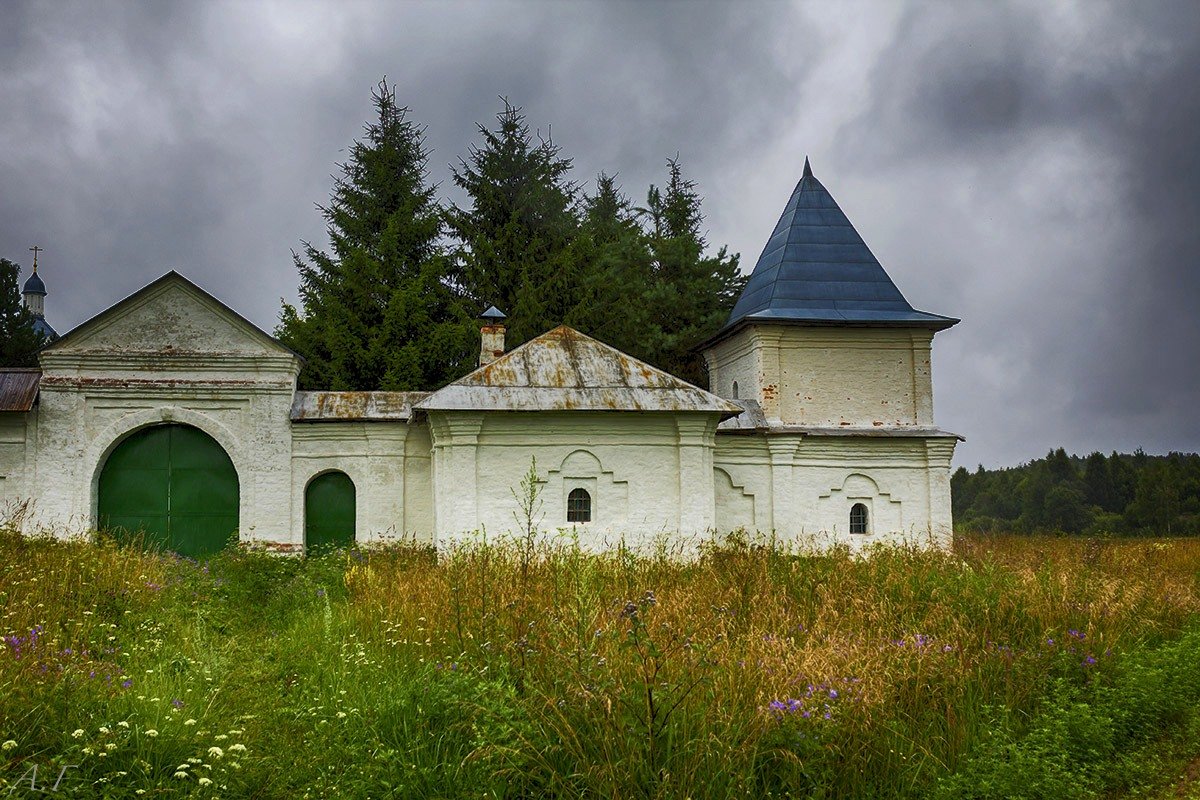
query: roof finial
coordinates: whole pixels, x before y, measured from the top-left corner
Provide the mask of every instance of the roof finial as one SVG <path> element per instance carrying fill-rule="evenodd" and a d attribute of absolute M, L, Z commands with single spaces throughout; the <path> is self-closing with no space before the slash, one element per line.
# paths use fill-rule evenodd
<path fill-rule="evenodd" d="M 807 154 L 804 163 L 803 173 L 802 177 L 813 177 L 813 175 Z"/>
<path fill-rule="evenodd" d="M 28 249 L 34 253 L 33 260 L 33 265 L 32 270 L 36 275 L 37 269 L 37 261 L 38 253 L 44 249 L 36 245 Z"/>

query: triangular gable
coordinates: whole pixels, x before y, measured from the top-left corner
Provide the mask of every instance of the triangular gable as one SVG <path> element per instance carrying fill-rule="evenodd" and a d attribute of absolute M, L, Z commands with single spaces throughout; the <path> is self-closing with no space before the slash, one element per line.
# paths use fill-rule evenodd
<path fill-rule="evenodd" d="M 740 413 L 742 409 L 708 392 L 566 326 L 560 326 L 526 343 L 434 393 L 415 407 L 426 410 L 494 410 L 517 411 L 574 410 L 663 411 L 708 411 L 730 416 Z"/>
<path fill-rule="evenodd" d="M 284 354 L 299 358 L 294 352 L 191 281 L 175 271 L 171 271 L 84 322 L 41 350 L 47 354 L 61 354 L 69 352 L 175 353 Z"/>

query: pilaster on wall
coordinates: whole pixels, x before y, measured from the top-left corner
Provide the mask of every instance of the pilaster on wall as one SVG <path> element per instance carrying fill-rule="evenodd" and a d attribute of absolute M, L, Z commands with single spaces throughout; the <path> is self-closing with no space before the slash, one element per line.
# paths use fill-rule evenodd
<path fill-rule="evenodd" d="M 914 416 L 917 425 L 927 427 L 934 426 L 931 360 L 932 334 L 924 331 L 913 331 L 912 337 L 913 390 Z"/>
<path fill-rule="evenodd" d="M 432 437 L 435 508 L 435 526 L 438 544 L 447 543 L 478 527 L 478 490 L 477 455 L 479 435 L 484 419 L 483 414 L 465 413 L 444 413 L 430 412 L 430 421 Z"/>
<path fill-rule="evenodd" d="M 798 533 L 801 526 L 798 516 L 799 500 L 797 495 L 798 487 L 795 477 L 795 457 L 799 442 L 799 436 L 769 436 L 766 441 L 769 454 L 771 470 L 771 518 L 768 526 L 778 534 Z"/>
<path fill-rule="evenodd" d="M 783 335 L 781 331 L 772 327 L 754 326 L 753 331 L 755 352 L 758 360 L 760 381 L 757 389 L 759 402 L 767 421 L 778 425 L 781 421 L 781 395 L 784 385 L 781 353 Z"/>
<path fill-rule="evenodd" d="M 714 439 L 717 420 L 713 414 L 676 416 L 676 423 L 679 440 L 679 532 L 687 534 L 698 534 L 715 528 L 715 489 L 713 467 Z"/>
<path fill-rule="evenodd" d="M 928 490 L 928 501 L 930 525 L 930 534 L 933 544 L 944 549 L 951 547 L 953 536 L 952 504 L 950 474 L 951 462 L 957 439 L 947 438 L 926 439 Z"/>

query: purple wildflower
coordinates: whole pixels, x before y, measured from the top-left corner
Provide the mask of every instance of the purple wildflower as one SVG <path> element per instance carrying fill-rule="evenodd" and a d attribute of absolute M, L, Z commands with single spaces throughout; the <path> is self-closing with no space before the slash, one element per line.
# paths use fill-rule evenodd
<path fill-rule="evenodd" d="M 172 706 L 176 709 L 180 709 L 184 706 L 184 702 L 178 698 L 174 698 L 171 702 Z"/>
<path fill-rule="evenodd" d="M 128 678 L 121 683 L 122 688 L 127 689 L 131 688 L 133 683 L 132 679 Z"/>
<path fill-rule="evenodd" d="M 1083 660 L 1082 664 L 1085 666 L 1089 666 L 1093 665 L 1097 663 L 1097 659 L 1093 656 L 1089 654 Z"/>

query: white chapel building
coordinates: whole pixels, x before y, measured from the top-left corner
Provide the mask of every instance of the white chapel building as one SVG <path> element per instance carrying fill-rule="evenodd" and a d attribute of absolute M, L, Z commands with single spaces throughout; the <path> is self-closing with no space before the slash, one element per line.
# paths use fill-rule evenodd
<path fill-rule="evenodd" d="M 486 531 L 490 537 L 517 530 L 519 482 L 535 462 L 540 490 L 539 530 L 572 531 L 593 548 L 672 537 L 694 542 L 742 528 L 814 547 L 900 541 L 943 547 L 951 539 L 950 463 L 958 437 L 935 427 L 930 355 L 933 336 L 958 320 L 913 309 L 807 164 L 725 327 L 700 347 L 709 369 L 710 391 L 694 386 L 563 325 L 505 353 L 502 315 L 490 308 L 482 330 L 481 367 L 433 392 L 309 392 L 296 389 L 302 358 L 189 280 L 172 271 L 53 341 L 39 352 L 40 369 L 0 371 L 0 504 L 13 525 L 70 535 L 102 528 L 130 531 L 185 555 L 204 555 L 239 539 L 282 551 L 408 538 L 443 545 Z M 44 325 L 45 284 L 34 274 L 24 292 Z"/>

